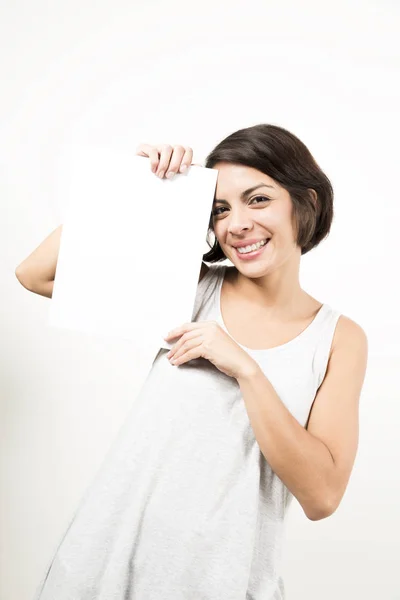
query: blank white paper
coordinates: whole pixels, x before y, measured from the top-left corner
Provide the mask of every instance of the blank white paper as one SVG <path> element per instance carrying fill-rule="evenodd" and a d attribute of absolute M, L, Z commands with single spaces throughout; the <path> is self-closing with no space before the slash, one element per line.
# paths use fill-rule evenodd
<path fill-rule="evenodd" d="M 93 146 L 75 148 L 72 158 L 64 163 L 68 174 L 63 178 L 68 184 L 58 259 L 48 323 L 52 326 L 109 336 L 118 336 L 133 342 L 137 350 L 153 347 L 169 348 L 173 345 L 162 338 L 172 329 L 191 320 L 211 209 L 214 197 L 218 170 L 192 165 L 186 173 L 176 175 L 172 180 L 160 179 L 150 171 L 149 159 L 128 152 Z"/>

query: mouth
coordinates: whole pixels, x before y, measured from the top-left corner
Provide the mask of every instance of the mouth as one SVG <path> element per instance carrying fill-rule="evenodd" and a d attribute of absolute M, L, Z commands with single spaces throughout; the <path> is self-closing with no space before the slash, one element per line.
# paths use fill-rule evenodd
<path fill-rule="evenodd" d="M 248 260 L 259 257 L 263 253 L 267 247 L 269 243 L 271 238 L 267 238 L 262 242 L 264 242 L 261 246 L 253 250 L 248 247 L 246 248 L 250 251 L 246 251 L 245 248 L 240 248 L 234 247 L 235 252 L 238 258 L 242 260 Z"/>

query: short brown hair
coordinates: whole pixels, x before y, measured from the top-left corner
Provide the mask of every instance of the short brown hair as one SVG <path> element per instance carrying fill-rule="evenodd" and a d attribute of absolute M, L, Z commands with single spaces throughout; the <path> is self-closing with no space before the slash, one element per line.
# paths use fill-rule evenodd
<path fill-rule="evenodd" d="M 206 158 L 205 167 L 211 168 L 218 162 L 236 163 L 253 168 L 266 174 L 279 183 L 290 194 L 293 208 L 293 224 L 297 234 L 296 242 L 301 248 L 301 255 L 305 254 L 318 245 L 329 233 L 334 214 L 333 209 L 333 189 L 330 181 L 317 163 L 304 143 L 289 131 L 279 126 L 268 124 L 260 124 L 236 131 L 221 141 Z M 213 218 L 211 213 L 208 227 L 207 242 L 211 250 L 202 256 L 204 261 L 214 263 L 227 259 L 214 233 Z M 214 234 L 215 241 L 212 246 L 209 241 L 210 232 Z M 318 199 L 315 204 L 311 189 L 315 190 Z"/>

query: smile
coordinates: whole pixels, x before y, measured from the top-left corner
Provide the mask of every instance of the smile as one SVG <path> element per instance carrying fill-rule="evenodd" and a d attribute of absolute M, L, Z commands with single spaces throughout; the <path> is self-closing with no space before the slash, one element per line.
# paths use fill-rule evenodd
<path fill-rule="evenodd" d="M 250 247 L 248 246 L 244 248 L 234 248 L 237 256 L 242 260 L 249 260 L 253 258 L 256 258 L 262 254 L 268 245 L 271 239 L 267 239 L 260 243 L 256 244 L 256 248 L 254 250 L 250 249 L 255 246 Z"/>

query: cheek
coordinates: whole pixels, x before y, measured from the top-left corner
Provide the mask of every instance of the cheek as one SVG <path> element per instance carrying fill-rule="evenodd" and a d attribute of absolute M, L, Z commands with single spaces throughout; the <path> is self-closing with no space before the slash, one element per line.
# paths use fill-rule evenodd
<path fill-rule="evenodd" d="M 221 221 L 214 221 L 214 228 L 213 226 L 215 236 L 218 238 L 224 237 L 223 236 L 223 234 L 226 229 L 226 227 L 224 227 Z"/>
<path fill-rule="evenodd" d="M 273 234 L 277 234 L 285 232 L 291 231 L 292 228 L 291 223 L 290 216 L 283 215 L 282 213 L 275 213 L 275 214 L 271 211 L 258 221 L 266 226 Z"/>

